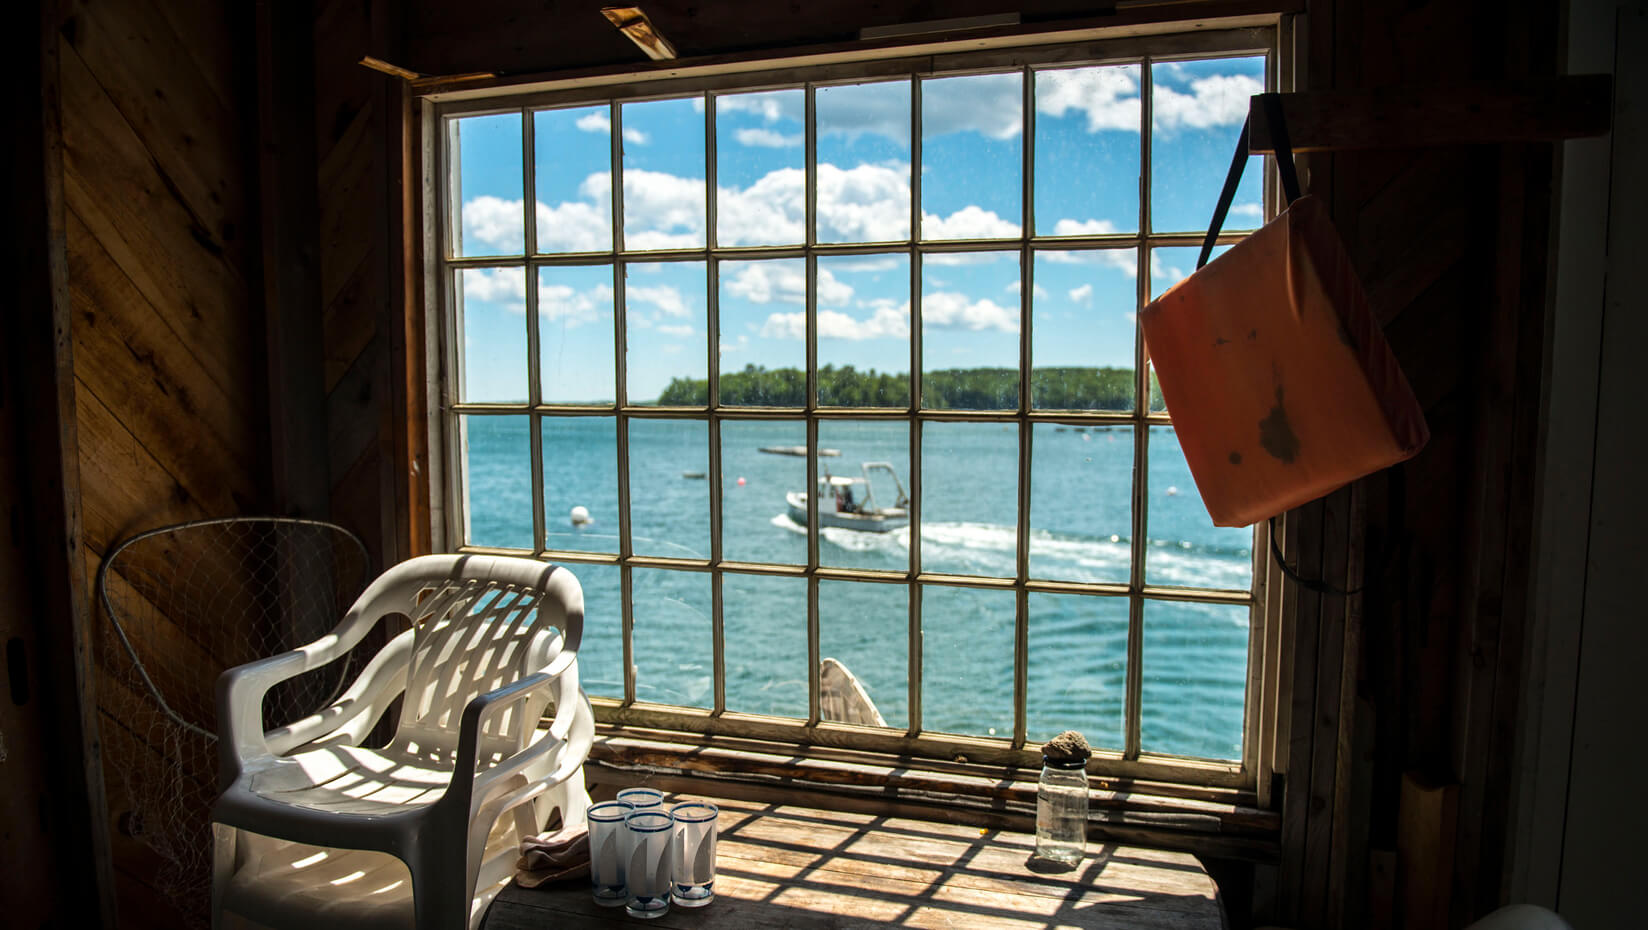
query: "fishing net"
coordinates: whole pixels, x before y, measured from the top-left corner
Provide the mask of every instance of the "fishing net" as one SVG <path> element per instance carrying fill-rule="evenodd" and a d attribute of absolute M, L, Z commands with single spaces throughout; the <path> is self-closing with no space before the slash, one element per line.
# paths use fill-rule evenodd
<path fill-rule="evenodd" d="M 99 568 L 96 588 L 107 618 L 97 647 L 101 674 L 97 683 L 111 807 L 119 813 L 117 842 L 137 841 L 157 853 L 161 864 L 149 883 L 178 906 L 196 927 L 208 924 L 211 859 L 210 808 L 219 791 L 214 684 L 223 670 L 312 642 L 334 628 L 367 581 L 368 555 L 360 539 L 335 524 L 284 518 L 235 518 L 187 523 L 146 532 L 117 545 Z M 267 728 L 292 722 L 326 705 L 352 682 L 382 639 L 371 635 L 346 658 L 274 687 L 264 700 L 263 719 Z"/>

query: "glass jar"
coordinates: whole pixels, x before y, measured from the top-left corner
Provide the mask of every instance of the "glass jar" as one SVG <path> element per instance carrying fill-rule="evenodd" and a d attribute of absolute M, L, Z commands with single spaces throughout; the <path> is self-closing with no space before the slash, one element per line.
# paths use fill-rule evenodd
<path fill-rule="evenodd" d="M 1048 760 L 1044 755 L 1044 763 L 1038 784 L 1035 857 L 1075 866 L 1084 857 L 1089 795 L 1085 760 L 1065 762 Z"/>

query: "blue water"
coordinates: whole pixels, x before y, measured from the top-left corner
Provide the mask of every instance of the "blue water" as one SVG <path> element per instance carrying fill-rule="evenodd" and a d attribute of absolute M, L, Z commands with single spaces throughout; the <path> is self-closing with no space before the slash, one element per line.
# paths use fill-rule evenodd
<path fill-rule="evenodd" d="M 1211 758 L 1240 758 L 1248 643 L 1248 610 L 1224 605 L 1147 600 L 1143 613 L 1142 746 L 1147 751 Z M 1051 580 L 1124 583 L 1128 580 L 1134 429 L 1034 426 L 1030 527 L 1030 575 Z M 1012 578 L 1016 548 L 1018 428 L 994 424 L 930 423 L 923 427 L 921 564 L 924 571 Z M 1029 597 L 1028 735 L 1035 741 L 1075 728 L 1106 749 L 1123 746 L 1128 599 L 1035 593 Z M 1012 734 L 1014 596 L 1009 592 L 927 584 L 921 591 L 923 729 L 1004 738 Z M 728 709 L 803 718 L 807 709 L 806 584 L 803 580 L 727 573 L 723 589 Z M 630 420 L 631 528 L 637 555 L 710 558 L 709 481 L 682 475 L 709 472 L 708 429 L 703 421 Z M 1170 426 L 1149 428 L 1147 583 L 1246 590 L 1251 582 L 1251 531 L 1211 526 Z M 747 421 L 722 423 L 723 559 L 804 565 L 807 534 L 785 516 L 784 494 L 805 486 L 805 459 L 759 453 L 759 446 L 804 444 L 802 422 Z M 638 699 L 703 707 L 713 705 L 710 574 L 637 568 L 633 573 Z M 545 518 L 551 549 L 616 553 L 617 541 L 616 419 L 595 417 L 544 421 Z M 905 585 L 826 581 L 819 586 L 822 656 L 837 658 L 860 678 L 890 726 L 908 726 L 909 594 Z M 466 417 L 469 540 L 478 546 L 532 547 L 527 417 Z M 622 697 L 619 573 L 615 567 L 573 564 L 586 596 L 586 623 L 580 665 L 589 694 Z M 843 452 L 819 463 L 836 473 L 857 475 L 862 461 L 889 461 L 908 487 L 911 431 L 904 423 L 823 421 L 819 446 Z M 880 534 L 825 527 L 819 548 L 823 565 L 906 571 L 911 558 L 909 530 Z M 594 523 L 576 529 L 567 516 L 574 505 L 588 508 Z M 877 501 L 891 503 L 897 490 L 878 478 L 872 486 Z"/>

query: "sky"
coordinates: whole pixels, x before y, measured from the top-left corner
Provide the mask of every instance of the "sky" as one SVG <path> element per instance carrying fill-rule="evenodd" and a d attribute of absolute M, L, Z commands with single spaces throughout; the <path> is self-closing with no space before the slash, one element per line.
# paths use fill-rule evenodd
<path fill-rule="evenodd" d="M 708 235 L 706 131 L 715 135 L 717 246 L 790 246 L 805 238 L 804 95 L 792 90 L 622 103 L 623 246 L 632 250 L 703 248 Z M 1022 278 L 1017 252 L 1009 248 L 923 256 L 915 321 L 908 253 L 818 258 L 818 362 L 908 372 L 912 329 L 920 326 L 924 369 L 1017 366 Z M 456 256 L 519 256 L 526 246 L 522 132 L 533 132 L 536 242 L 539 253 L 566 254 L 612 248 L 611 109 L 604 105 L 539 111 L 525 127 L 519 113 L 459 118 L 450 128 L 462 222 L 452 248 Z M 1140 222 L 1140 65 L 1034 71 L 1034 233 L 1050 237 L 1136 232 Z M 1012 73 L 926 79 L 921 85 L 919 235 L 925 240 L 1018 238 L 1023 233 L 1023 76 Z M 912 83 L 907 79 L 817 89 L 817 239 L 825 243 L 891 242 L 909 238 L 912 224 Z M 1205 231 L 1251 96 L 1263 90 L 1262 57 L 1152 64 L 1151 225 L 1156 232 Z M 1125 250 L 1039 251 L 1033 261 L 1031 352 L 1034 366 L 1133 366 L 1139 253 Z M 702 261 L 630 263 L 625 280 L 627 393 L 631 402 L 651 402 L 673 377 L 706 378 L 710 358 L 706 311 L 712 270 Z M 615 398 L 614 268 L 595 265 L 544 267 L 538 273 L 542 398 L 548 402 L 609 402 Z M 722 369 L 801 367 L 805 358 L 805 261 L 798 259 L 722 261 L 716 271 L 721 328 L 717 358 Z M 527 401 L 526 275 L 520 268 L 467 268 L 455 272 L 463 309 L 464 401 Z M 1262 160 L 1254 158 L 1246 169 L 1225 229 L 1253 229 L 1261 223 Z M 1162 248 L 1149 257 L 1150 293 L 1156 295 L 1194 269 L 1195 248 Z"/>

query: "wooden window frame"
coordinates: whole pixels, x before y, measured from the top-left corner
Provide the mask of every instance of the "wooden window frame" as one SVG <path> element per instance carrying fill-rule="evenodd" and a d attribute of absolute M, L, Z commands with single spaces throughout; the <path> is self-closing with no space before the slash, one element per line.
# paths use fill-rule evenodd
<path fill-rule="evenodd" d="M 816 259 L 824 255 L 906 251 L 911 260 L 912 288 L 919 288 L 920 255 L 961 250 L 1019 251 L 1022 283 L 1031 279 L 1035 251 L 1108 247 L 1136 250 L 1140 304 L 1149 299 L 1149 249 L 1200 244 L 1202 235 L 1149 233 L 1151 62 L 1264 53 L 1269 90 L 1292 88 L 1292 17 L 1271 15 L 1233 21 L 1179 25 L 1186 31 L 1088 29 L 1078 34 L 1016 35 L 978 50 L 958 50 L 953 42 L 883 50 L 874 58 L 824 54 L 758 63 L 683 64 L 663 70 L 597 73 L 508 84 L 428 81 L 412 102 L 422 197 L 419 239 L 425 382 L 429 532 L 437 549 L 529 555 L 569 564 L 618 565 L 622 577 L 625 698 L 594 698 L 603 727 L 673 732 L 683 739 L 726 738 L 798 746 L 876 754 L 890 760 L 957 760 L 1012 769 L 1039 765 L 1037 745 L 1026 739 L 1027 599 L 1030 592 L 1126 597 L 1130 604 L 1125 750 L 1096 753 L 1089 770 L 1098 777 L 1227 789 L 1268 806 L 1270 777 L 1285 752 L 1287 695 L 1280 590 L 1266 557 L 1267 528 L 1255 527 L 1252 585 L 1246 592 L 1152 586 L 1144 580 L 1145 459 L 1150 427 L 1171 425 L 1166 414 L 1149 411 L 1148 366 L 1137 340 L 1135 407 L 1131 413 L 1044 411 L 1030 409 L 1031 287 L 1021 287 L 1019 409 L 1011 411 L 940 411 L 919 409 L 920 335 L 912 331 L 911 406 L 868 409 L 819 407 L 816 402 Z M 810 533 L 806 566 L 738 563 L 722 559 L 719 489 L 711 482 L 711 557 L 697 561 L 636 555 L 629 549 L 627 424 L 634 419 L 693 419 L 708 423 L 710 471 L 718 474 L 722 420 L 802 419 L 814 448 L 820 421 L 881 419 L 911 424 L 912 496 L 918 493 L 922 424 L 943 421 L 998 422 L 1019 427 L 1018 577 L 988 578 L 919 572 L 919 537 L 912 533 L 910 570 L 886 572 L 825 567 L 819 564 L 818 534 Z M 1020 239 L 928 242 L 920 240 L 920 171 L 912 171 L 912 238 L 892 244 L 816 244 L 813 209 L 816 154 L 812 88 L 892 76 L 912 78 L 913 124 L 919 129 L 922 77 L 1123 63 L 1141 64 L 1140 230 L 1129 234 L 1066 238 L 1033 236 L 1033 85 L 1025 80 L 1024 213 Z M 621 102 L 792 87 L 807 87 L 807 242 L 795 247 L 729 248 L 712 246 L 713 220 L 707 223 L 705 248 L 535 255 L 532 110 L 608 102 L 613 144 L 613 225 L 622 224 Z M 614 364 L 618 403 L 606 407 L 539 404 L 535 269 L 557 265 L 610 263 L 621 295 L 624 263 L 703 259 L 708 279 L 708 406 L 664 408 L 627 404 L 622 341 Z M 545 541 L 539 424 L 546 416 L 609 416 L 617 425 L 621 545 L 617 556 L 552 550 L 504 550 L 460 545 L 463 521 L 458 416 L 503 414 L 530 415 L 535 546 Z M 1031 432 L 1036 423 L 1128 426 L 1136 432 L 1131 573 L 1126 585 L 1040 581 L 1027 576 Z M 1251 610 L 1241 759 L 1229 763 L 1147 753 L 1140 748 L 1142 605 L 1149 600 L 1244 604 Z M 933 733 L 921 730 L 920 590 L 931 583 L 1015 591 L 1014 733 L 1006 740 Z M 799 409 L 718 406 L 716 259 L 805 258 L 808 269 L 808 398 Z M 868 728 L 820 720 L 818 586 L 825 579 L 906 585 L 910 593 L 909 728 Z M 805 721 L 728 711 L 725 706 L 720 580 L 725 573 L 797 577 L 808 583 L 809 716 Z M 715 706 L 701 709 L 637 702 L 633 672 L 631 572 L 634 567 L 706 572 L 713 576 Z M 516 258 L 452 258 L 443 237 L 452 214 L 442 145 L 447 117 L 522 112 L 525 252 Z M 453 292 L 456 268 L 520 267 L 527 276 L 529 404 L 459 404 Z M 706 107 L 706 209 L 714 216 L 715 179 L 713 105 Z M 1273 213 L 1278 196 L 1267 172 L 1264 201 Z M 817 461 L 809 456 L 808 486 L 816 486 Z M 919 131 L 912 136 L 912 165 L 919 164 Z M 616 298 L 616 324 L 622 333 L 622 299 Z"/>

